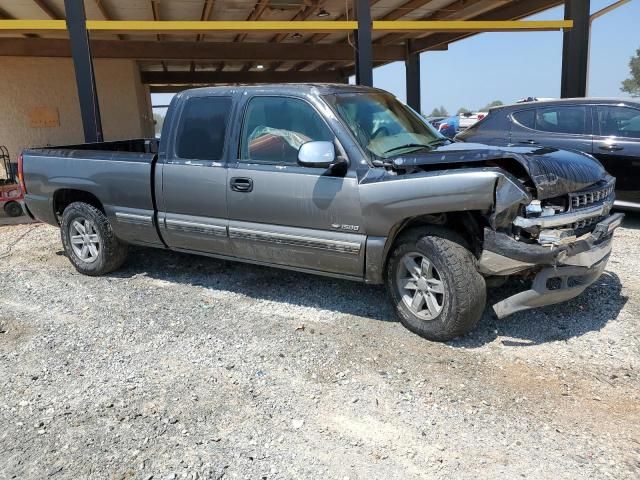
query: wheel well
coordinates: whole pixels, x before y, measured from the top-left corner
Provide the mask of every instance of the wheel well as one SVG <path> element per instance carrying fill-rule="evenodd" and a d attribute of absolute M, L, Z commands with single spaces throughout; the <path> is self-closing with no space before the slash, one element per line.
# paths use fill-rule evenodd
<path fill-rule="evenodd" d="M 454 232 L 459 238 L 461 243 L 467 248 L 477 257 L 481 254 L 484 227 L 488 224 L 484 215 L 477 211 L 464 211 L 460 212 L 451 212 L 414 217 L 406 219 L 395 226 L 391 233 L 387 242 L 388 247 L 384 258 L 388 258 L 389 254 L 397 242 L 426 226 L 436 226 Z"/>
<path fill-rule="evenodd" d="M 54 213 L 59 217 L 61 216 L 68 205 L 75 202 L 83 202 L 93 206 L 105 213 L 103 206 L 96 196 L 86 191 L 71 189 L 60 189 L 55 192 L 53 200 Z"/>

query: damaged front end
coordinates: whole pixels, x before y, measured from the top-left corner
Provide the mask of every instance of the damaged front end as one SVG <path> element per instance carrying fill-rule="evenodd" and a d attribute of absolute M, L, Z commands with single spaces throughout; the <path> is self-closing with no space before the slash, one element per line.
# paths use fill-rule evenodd
<path fill-rule="evenodd" d="M 505 198 L 499 184 L 496 189 L 496 218 L 500 217 L 501 223 L 485 229 L 483 249 L 479 262 L 479 269 L 484 275 L 491 276 L 521 275 L 533 277 L 531 288 L 497 303 L 493 308 L 499 318 L 527 309 L 558 303 L 573 298 L 581 293 L 600 276 L 606 265 L 611 249 L 613 232 L 621 223 L 624 215 L 620 213 L 610 215 L 614 200 L 615 179 L 607 175 L 603 179 L 585 189 L 542 199 L 537 198 L 516 207 L 512 204 L 506 209 L 511 213 L 515 207 L 520 212 L 511 218 L 510 226 L 505 224 L 505 215 L 500 215 L 499 204 L 512 196 L 510 187 Z"/>
<path fill-rule="evenodd" d="M 455 169 L 482 166 L 483 171 L 496 173 L 492 208 L 487 214 L 479 256 L 479 270 L 485 277 L 503 277 L 515 275 L 533 278 L 532 287 L 495 305 L 494 310 L 500 318 L 521 310 L 557 303 L 577 296 L 600 276 L 606 265 L 611 249 L 613 231 L 622 223 L 623 214 L 609 214 L 613 205 L 615 181 L 594 157 L 580 152 L 546 147 L 524 147 L 520 146 L 496 147 L 477 144 L 455 142 L 430 151 L 401 156 L 392 162 L 393 169 L 410 173 L 414 169 L 440 171 L 440 176 Z M 480 202 L 467 206 L 467 210 L 481 209 L 484 205 Z"/>

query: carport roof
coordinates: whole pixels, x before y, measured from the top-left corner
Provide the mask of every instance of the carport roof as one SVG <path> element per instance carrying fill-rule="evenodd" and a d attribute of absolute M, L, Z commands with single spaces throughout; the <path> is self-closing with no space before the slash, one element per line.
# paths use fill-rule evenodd
<path fill-rule="evenodd" d="M 248 74 L 249 81 L 259 81 L 262 74 L 265 81 L 277 81 L 288 72 L 308 72 L 309 80 L 332 80 L 337 72 L 342 76 L 353 73 L 354 57 L 353 36 L 346 30 L 322 32 L 301 30 L 302 31 L 242 31 L 172 32 L 153 33 L 127 30 L 116 34 L 96 30 L 91 33 L 93 55 L 98 58 L 133 58 L 139 61 L 144 80 L 155 85 L 174 83 L 210 83 L 213 73 L 224 75 L 215 78 L 232 83 L 240 73 Z M 355 20 L 352 0 L 85 0 L 87 20 L 170 21 L 265 21 L 280 22 L 283 27 L 292 26 L 291 22 L 330 22 Z M 561 0 L 370 0 L 372 20 L 393 21 L 421 20 L 438 21 L 463 20 L 485 21 L 518 20 L 565 2 Z M 376 30 L 374 25 L 373 37 L 375 66 L 403 59 L 407 48 L 416 51 L 446 49 L 448 44 L 476 33 L 468 31 L 444 31 L 410 30 L 402 31 Z M 69 56 L 66 31 L 22 32 L 22 36 L 10 32 L 0 33 L 0 55 Z M 0 0 L 0 19 L 37 20 L 64 20 L 64 0 Z"/>

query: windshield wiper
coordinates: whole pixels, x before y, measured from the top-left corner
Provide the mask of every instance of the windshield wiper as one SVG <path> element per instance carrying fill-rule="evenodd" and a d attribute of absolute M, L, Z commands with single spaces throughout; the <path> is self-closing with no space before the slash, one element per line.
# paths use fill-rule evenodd
<path fill-rule="evenodd" d="M 451 139 L 447 138 L 440 138 L 430 142 L 429 143 L 428 145 L 431 146 L 443 144 L 447 142 L 453 143 L 453 141 Z"/>
<path fill-rule="evenodd" d="M 408 144 L 401 145 L 390 149 L 383 152 L 383 154 L 385 154 L 390 153 L 394 151 L 399 150 L 406 148 L 430 148 L 430 144 L 429 144 L 408 143 Z"/>

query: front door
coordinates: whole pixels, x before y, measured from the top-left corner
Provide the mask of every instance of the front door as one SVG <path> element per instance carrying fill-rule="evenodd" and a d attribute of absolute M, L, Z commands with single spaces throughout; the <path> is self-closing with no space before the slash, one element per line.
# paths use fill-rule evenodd
<path fill-rule="evenodd" d="M 619 203 L 628 202 L 640 205 L 640 109 L 623 106 L 611 105 L 602 105 L 597 107 L 596 135 L 594 139 L 594 145 L 593 154 L 603 165 L 608 172 L 616 178 L 616 199 Z"/>
<path fill-rule="evenodd" d="M 271 96 L 254 96 L 247 101 L 239 142 L 238 161 L 228 169 L 228 194 L 229 230 L 234 256 L 274 264 L 359 277 L 363 275 L 365 237 L 361 220 L 357 178 L 352 167 L 345 172 L 333 174 L 325 169 L 302 167 L 297 164 L 298 147 L 309 141 L 331 141 L 337 146 L 337 139 L 329 127 L 311 104 L 300 98 Z"/>
<path fill-rule="evenodd" d="M 194 96 L 184 101 L 182 111 L 178 112 L 177 133 L 175 139 L 167 139 L 168 151 L 158 173 L 162 177 L 155 184 L 161 186 L 161 191 L 156 193 L 159 200 L 159 225 L 163 238 L 168 246 L 174 248 L 221 254 L 230 254 L 230 244 L 227 231 L 226 174 L 225 162 L 227 128 L 233 102 L 231 96 Z"/>

